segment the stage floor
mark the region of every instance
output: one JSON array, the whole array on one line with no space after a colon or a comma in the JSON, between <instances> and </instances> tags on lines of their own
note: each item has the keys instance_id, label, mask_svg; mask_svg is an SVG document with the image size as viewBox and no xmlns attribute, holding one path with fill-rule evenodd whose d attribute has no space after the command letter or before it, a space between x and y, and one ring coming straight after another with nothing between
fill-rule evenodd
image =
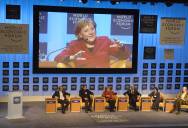
<instances>
[{"instance_id":1,"label":"stage floor","mask_svg":"<svg viewBox=\"0 0 188 128\"><path fill-rule=\"evenodd\" d=\"M18 119L10 120L6 119L7 113L7 103L0 103L0 128L153 128L157 127L164 128L170 127L168 128L187 128L188 126L188 112L183 112L179 115L174 114L176 113L155 112L156 111L148 112L136 112L132 111L126 112L107 112L95 113L97 112L87 113L83 112L77 113L67 112L66 114L62 114L60 110L56 113L50 114L46 114L45 111L45 106L44 102L26 102L24 103L23 104L23 112L24 118L22 119Z\"/></svg>"}]
</instances>

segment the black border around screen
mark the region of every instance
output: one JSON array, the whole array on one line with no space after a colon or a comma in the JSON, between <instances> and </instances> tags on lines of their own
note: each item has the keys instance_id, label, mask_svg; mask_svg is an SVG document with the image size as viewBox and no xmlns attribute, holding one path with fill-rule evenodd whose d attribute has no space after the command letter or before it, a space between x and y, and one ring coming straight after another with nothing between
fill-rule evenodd
<instances>
[{"instance_id":1,"label":"black border around screen","mask_svg":"<svg viewBox=\"0 0 188 128\"><path fill-rule=\"evenodd\" d=\"M100 74L106 74L110 73L114 74L121 73L137 73L137 63L138 43L138 34L139 14L139 10L135 9L115 9L95 8L88 8L70 7L50 6L42 6L34 5L33 8L33 73L65 73L71 74L75 73L84 74L91 74L95 73ZM134 15L134 22L133 27L134 25L133 32L133 42L132 61L132 68L61 68L39 68L39 64L38 66L39 60L39 53L38 55L39 47L39 12L41 11L54 12L58 12L77 13L85 13L108 14L115 14L130 15Z\"/></svg>"}]
</instances>

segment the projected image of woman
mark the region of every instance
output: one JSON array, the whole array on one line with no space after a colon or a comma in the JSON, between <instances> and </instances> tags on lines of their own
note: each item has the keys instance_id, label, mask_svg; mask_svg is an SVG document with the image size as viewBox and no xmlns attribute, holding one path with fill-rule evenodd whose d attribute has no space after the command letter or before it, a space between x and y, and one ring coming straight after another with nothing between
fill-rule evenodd
<instances>
[{"instance_id":1,"label":"projected image of woman","mask_svg":"<svg viewBox=\"0 0 188 128\"><path fill-rule=\"evenodd\" d=\"M125 60L130 57L130 52L129 48L122 45L117 41L111 41L108 37L104 36L97 37L96 34L96 26L95 22L90 19L83 19L78 22L76 26L75 33L77 40L74 40L69 43L66 49L63 50L60 54L55 57L55 61L59 63L69 64L70 62L74 62L74 66L71 67L80 68L107 68L111 67L110 65L110 61L112 58L116 58L116 60Z\"/></svg>"}]
</instances>

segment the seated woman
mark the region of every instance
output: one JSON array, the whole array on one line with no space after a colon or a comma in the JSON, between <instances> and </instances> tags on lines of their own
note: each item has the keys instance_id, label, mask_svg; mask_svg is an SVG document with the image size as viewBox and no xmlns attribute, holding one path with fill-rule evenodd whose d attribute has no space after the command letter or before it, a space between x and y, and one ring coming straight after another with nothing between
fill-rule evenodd
<instances>
[{"instance_id":1,"label":"seated woman","mask_svg":"<svg viewBox=\"0 0 188 128\"><path fill-rule=\"evenodd\" d=\"M157 87L154 87L153 91L147 96L150 96L151 97L153 102L152 107L152 109L156 110L157 112L159 108L160 99L161 95L160 97L160 93Z\"/></svg>"},{"instance_id":2,"label":"seated woman","mask_svg":"<svg viewBox=\"0 0 188 128\"><path fill-rule=\"evenodd\" d=\"M93 100L91 96L92 95L93 95L95 94L88 89L87 90L87 86L85 85L83 86L82 87L79 92L79 96L82 98L82 102L85 102L85 112L88 113L88 111L92 112L92 106Z\"/></svg>"},{"instance_id":3,"label":"seated woman","mask_svg":"<svg viewBox=\"0 0 188 128\"><path fill-rule=\"evenodd\" d=\"M175 102L173 111L171 111L172 113L175 109L177 112L176 114L180 114L181 105L188 105L188 93L187 88L185 85L180 92L178 94L176 98L176 101Z\"/></svg>"},{"instance_id":4,"label":"seated woman","mask_svg":"<svg viewBox=\"0 0 188 128\"><path fill-rule=\"evenodd\" d=\"M112 91L112 88L109 87L105 87L105 89L103 93L102 94L103 97L105 97L107 103L108 101L109 105L110 112L115 112L114 108L115 110L116 96L118 94Z\"/></svg>"},{"instance_id":5,"label":"seated woman","mask_svg":"<svg viewBox=\"0 0 188 128\"><path fill-rule=\"evenodd\" d=\"M124 45L120 44L120 42L111 40L107 37L105 36L101 36L97 37L96 32L96 26L95 22L90 19L81 19L77 24L75 30L75 34L77 38L76 40L72 40L64 50L54 58L57 63L63 63L71 66L70 63L74 63L74 68L110 68L110 59L113 55L116 59L125 60L129 58L131 54L129 53L131 53L128 47ZM100 61L96 61L99 60L100 58Z\"/></svg>"},{"instance_id":6,"label":"seated woman","mask_svg":"<svg viewBox=\"0 0 188 128\"><path fill-rule=\"evenodd\" d=\"M70 104L69 99L68 101L67 96L70 96L70 94L66 92L64 88L61 86L60 85L57 92L56 90L52 96L52 98L57 98L58 99L58 103L60 103L62 107L62 113L65 113L66 109L67 109L69 104Z\"/></svg>"},{"instance_id":7,"label":"seated woman","mask_svg":"<svg viewBox=\"0 0 188 128\"><path fill-rule=\"evenodd\" d=\"M137 110L136 103L139 98L141 95L136 88L132 85L131 85L128 91L123 94L124 95L126 96L127 94L129 97L129 103L131 107L134 107L132 108L136 111Z\"/></svg>"}]
</instances>

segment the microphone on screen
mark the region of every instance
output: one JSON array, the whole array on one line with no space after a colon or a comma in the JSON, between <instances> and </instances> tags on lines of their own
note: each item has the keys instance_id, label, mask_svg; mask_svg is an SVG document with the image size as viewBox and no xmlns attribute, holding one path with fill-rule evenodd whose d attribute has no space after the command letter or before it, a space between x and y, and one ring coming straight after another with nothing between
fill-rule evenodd
<instances>
[{"instance_id":1,"label":"microphone on screen","mask_svg":"<svg viewBox=\"0 0 188 128\"><path fill-rule=\"evenodd\" d=\"M50 52L46 55L46 61L49 61L49 57L54 53L58 52L58 51L66 49L68 47L64 47L62 48L61 48L54 50Z\"/></svg>"}]
</instances>

